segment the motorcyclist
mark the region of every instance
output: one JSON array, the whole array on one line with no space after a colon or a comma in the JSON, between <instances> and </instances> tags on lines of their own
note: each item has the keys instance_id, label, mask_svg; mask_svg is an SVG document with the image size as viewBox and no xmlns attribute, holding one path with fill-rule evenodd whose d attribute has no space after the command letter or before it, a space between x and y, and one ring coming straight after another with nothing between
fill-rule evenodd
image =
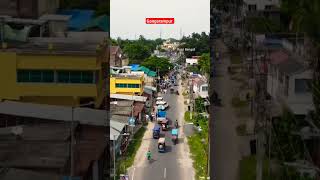
<instances>
[{"instance_id":1,"label":"motorcyclist","mask_svg":"<svg viewBox=\"0 0 320 180\"><path fill-rule=\"evenodd\" d=\"M148 160L152 159L151 158L151 152L152 151L148 150L147 155Z\"/></svg>"},{"instance_id":2,"label":"motorcyclist","mask_svg":"<svg viewBox=\"0 0 320 180\"><path fill-rule=\"evenodd\" d=\"M178 120L176 120L175 123L176 128L178 128Z\"/></svg>"}]
</instances>

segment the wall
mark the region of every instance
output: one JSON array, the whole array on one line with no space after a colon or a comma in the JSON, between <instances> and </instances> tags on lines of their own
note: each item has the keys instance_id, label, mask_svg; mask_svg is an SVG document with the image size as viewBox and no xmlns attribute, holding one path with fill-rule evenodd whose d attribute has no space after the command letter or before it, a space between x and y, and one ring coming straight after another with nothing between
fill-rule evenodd
<instances>
[{"instance_id":1,"label":"wall","mask_svg":"<svg viewBox=\"0 0 320 180\"><path fill-rule=\"evenodd\" d=\"M7 99L18 100L19 96L18 95L18 90L16 80L16 55L15 53L7 52L1 52L0 50L0 80L1 84L0 93L0 99Z\"/></svg>"},{"instance_id":2,"label":"wall","mask_svg":"<svg viewBox=\"0 0 320 180\"><path fill-rule=\"evenodd\" d=\"M141 95L143 92L143 85L144 87L143 77L142 77L139 79L133 79L125 78L119 79L121 78L110 77L110 93L113 94L127 94L131 95L135 93L139 93ZM140 88L116 88L115 85L116 83L131 84L140 84Z\"/></svg>"},{"instance_id":3,"label":"wall","mask_svg":"<svg viewBox=\"0 0 320 180\"><path fill-rule=\"evenodd\" d=\"M247 5L251 4L250 5L256 4L257 6L257 10L264 10L266 5L275 5L279 7L280 3L280 0L244 0L244 1Z\"/></svg>"},{"instance_id":4,"label":"wall","mask_svg":"<svg viewBox=\"0 0 320 180\"><path fill-rule=\"evenodd\" d=\"M102 80L102 71L95 57L75 56L49 56L21 55L10 52L0 52L0 80L2 83L2 88L0 88L0 99L19 100L21 98L29 102L35 101L36 102L50 104L59 104L63 105L68 104L77 104L79 100L76 98L83 97L90 97L97 98L98 95L97 84L75 84L53 83L17 83L16 68L25 69L59 69L82 70L96 70L100 75L99 80ZM76 97L74 98L70 98L69 102L67 97ZM57 99L51 99L55 97Z\"/></svg>"},{"instance_id":5,"label":"wall","mask_svg":"<svg viewBox=\"0 0 320 180\"><path fill-rule=\"evenodd\" d=\"M309 70L298 74L296 74L290 77L289 82L289 91L288 102L291 103L299 104L304 105L311 104L312 102L312 95L311 91L310 93L299 94L295 93L295 79L312 79L312 72L313 71Z\"/></svg>"}]
</instances>

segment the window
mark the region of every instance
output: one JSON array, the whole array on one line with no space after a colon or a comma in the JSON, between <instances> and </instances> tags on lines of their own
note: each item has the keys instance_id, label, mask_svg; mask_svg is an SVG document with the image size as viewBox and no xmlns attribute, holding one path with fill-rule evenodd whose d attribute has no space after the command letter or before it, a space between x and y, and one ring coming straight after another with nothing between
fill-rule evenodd
<instances>
[{"instance_id":1,"label":"window","mask_svg":"<svg viewBox=\"0 0 320 180\"><path fill-rule=\"evenodd\" d=\"M54 71L50 70L18 70L17 73L17 82L45 82L47 83L54 82Z\"/></svg>"},{"instance_id":2,"label":"window","mask_svg":"<svg viewBox=\"0 0 320 180\"><path fill-rule=\"evenodd\" d=\"M70 82L73 83L81 83L81 72L77 71L71 71L70 74Z\"/></svg>"},{"instance_id":3,"label":"window","mask_svg":"<svg viewBox=\"0 0 320 180\"><path fill-rule=\"evenodd\" d=\"M205 91L203 92L208 91L208 86L203 86L202 89L202 91Z\"/></svg>"},{"instance_id":4,"label":"window","mask_svg":"<svg viewBox=\"0 0 320 180\"><path fill-rule=\"evenodd\" d=\"M127 84L117 83L116 86L118 88L127 88L128 87Z\"/></svg>"},{"instance_id":5,"label":"window","mask_svg":"<svg viewBox=\"0 0 320 180\"><path fill-rule=\"evenodd\" d=\"M257 6L255 4L252 4L248 5L248 10L251 11L256 11L257 10Z\"/></svg>"},{"instance_id":6,"label":"window","mask_svg":"<svg viewBox=\"0 0 320 180\"><path fill-rule=\"evenodd\" d=\"M57 73L58 79L57 79L59 83L69 83L69 71L57 71Z\"/></svg>"},{"instance_id":7,"label":"window","mask_svg":"<svg viewBox=\"0 0 320 180\"><path fill-rule=\"evenodd\" d=\"M20 82L30 82L29 75L29 71L27 70L18 70L17 75L17 81Z\"/></svg>"},{"instance_id":8,"label":"window","mask_svg":"<svg viewBox=\"0 0 320 180\"><path fill-rule=\"evenodd\" d=\"M54 82L54 71L48 71L50 70L46 71L42 71L42 82Z\"/></svg>"},{"instance_id":9,"label":"window","mask_svg":"<svg viewBox=\"0 0 320 180\"><path fill-rule=\"evenodd\" d=\"M81 82L84 83L94 83L94 72L90 71L86 71L82 72L82 77Z\"/></svg>"},{"instance_id":10,"label":"window","mask_svg":"<svg viewBox=\"0 0 320 180\"><path fill-rule=\"evenodd\" d=\"M90 84L95 83L94 80L94 72L92 71L57 71L58 81L60 83L81 83Z\"/></svg>"},{"instance_id":11,"label":"window","mask_svg":"<svg viewBox=\"0 0 320 180\"><path fill-rule=\"evenodd\" d=\"M295 93L300 94L307 93L311 92L311 88L310 87L311 83L311 79L295 79Z\"/></svg>"}]
</instances>

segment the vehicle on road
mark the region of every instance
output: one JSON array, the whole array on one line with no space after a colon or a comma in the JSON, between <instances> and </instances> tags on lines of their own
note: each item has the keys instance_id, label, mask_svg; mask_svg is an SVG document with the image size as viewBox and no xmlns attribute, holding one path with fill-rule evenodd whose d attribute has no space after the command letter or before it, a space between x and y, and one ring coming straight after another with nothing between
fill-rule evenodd
<instances>
[{"instance_id":1,"label":"vehicle on road","mask_svg":"<svg viewBox=\"0 0 320 180\"><path fill-rule=\"evenodd\" d=\"M163 100L157 100L156 103L156 105L162 105L167 104L167 102Z\"/></svg>"},{"instance_id":2,"label":"vehicle on road","mask_svg":"<svg viewBox=\"0 0 320 180\"><path fill-rule=\"evenodd\" d=\"M158 124L156 124L153 129L153 138L156 139L160 138L160 134L161 128Z\"/></svg>"},{"instance_id":3,"label":"vehicle on road","mask_svg":"<svg viewBox=\"0 0 320 180\"><path fill-rule=\"evenodd\" d=\"M171 134L172 136L172 140L174 144L177 144L178 140L178 129L172 129Z\"/></svg>"},{"instance_id":4,"label":"vehicle on road","mask_svg":"<svg viewBox=\"0 0 320 180\"><path fill-rule=\"evenodd\" d=\"M162 110L162 111L169 107L168 103L165 101L158 101L156 102L157 108L158 110Z\"/></svg>"},{"instance_id":5,"label":"vehicle on road","mask_svg":"<svg viewBox=\"0 0 320 180\"><path fill-rule=\"evenodd\" d=\"M164 119L160 121L159 124L161 125L161 129L164 131L168 130L168 127L169 123L168 119Z\"/></svg>"},{"instance_id":6,"label":"vehicle on road","mask_svg":"<svg viewBox=\"0 0 320 180\"><path fill-rule=\"evenodd\" d=\"M163 101L163 97L160 96L156 98L156 101Z\"/></svg>"},{"instance_id":7,"label":"vehicle on road","mask_svg":"<svg viewBox=\"0 0 320 180\"><path fill-rule=\"evenodd\" d=\"M167 119L166 115L167 117L167 115L166 111L161 111L160 109L157 113L157 123L160 124L161 124L162 121Z\"/></svg>"},{"instance_id":8,"label":"vehicle on road","mask_svg":"<svg viewBox=\"0 0 320 180\"><path fill-rule=\"evenodd\" d=\"M174 88L171 87L170 89L170 93L173 94L174 92Z\"/></svg>"},{"instance_id":9,"label":"vehicle on road","mask_svg":"<svg viewBox=\"0 0 320 180\"><path fill-rule=\"evenodd\" d=\"M166 149L165 138L159 138L158 143L158 151L161 152L165 152Z\"/></svg>"}]
</instances>

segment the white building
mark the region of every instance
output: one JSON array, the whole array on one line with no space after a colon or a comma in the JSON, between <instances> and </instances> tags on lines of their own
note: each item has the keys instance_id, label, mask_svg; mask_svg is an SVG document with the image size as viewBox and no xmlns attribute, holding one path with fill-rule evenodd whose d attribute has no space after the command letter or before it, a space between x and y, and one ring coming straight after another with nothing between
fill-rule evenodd
<instances>
[{"instance_id":1,"label":"white building","mask_svg":"<svg viewBox=\"0 0 320 180\"><path fill-rule=\"evenodd\" d=\"M257 11L268 10L272 8L270 7L280 7L280 0L244 0L244 4L245 4L244 8L249 11Z\"/></svg>"},{"instance_id":2,"label":"white building","mask_svg":"<svg viewBox=\"0 0 320 180\"><path fill-rule=\"evenodd\" d=\"M193 90L197 97L200 97L205 99L208 98L209 94L208 96L208 84L206 80L203 76L199 75L196 77L194 77L192 78Z\"/></svg>"},{"instance_id":3,"label":"white building","mask_svg":"<svg viewBox=\"0 0 320 180\"><path fill-rule=\"evenodd\" d=\"M196 58L186 58L186 66L191 65L198 64L198 59Z\"/></svg>"},{"instance_id":4,"label":"white building","mask_svg":"<svg viewBox=\"0 0 320 180\"><path fill-rule=\"evenodd\" d=\"M272 99L278 103L276 104L287 106L294 114L299 115L306 115L310 110L314 110L312 95L310 84L312 80L312 71L306 67L300 62L291 57L283 51L278 51L271 54L270 57L271 60L268 69L267 86L267 90Z\"/></svg>"}]
</instances>

